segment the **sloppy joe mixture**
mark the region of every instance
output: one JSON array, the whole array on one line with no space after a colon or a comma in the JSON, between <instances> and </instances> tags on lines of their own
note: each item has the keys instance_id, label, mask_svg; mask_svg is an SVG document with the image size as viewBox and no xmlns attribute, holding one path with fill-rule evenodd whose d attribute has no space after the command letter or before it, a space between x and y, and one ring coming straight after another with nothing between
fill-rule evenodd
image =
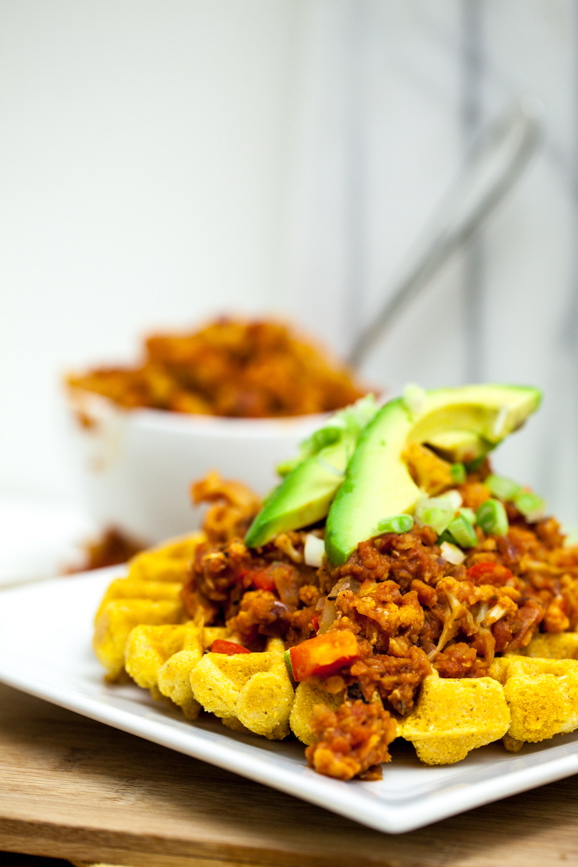
<instances>
[{"instance_id":1,"label":"sloppy joe mixture","mask_svg":"<svg viewBox=\"0 0 578 867\"><path fill-rule=\"evenodd\" d=\"M87 390L105 396L126 409L145 407L181 413L247 418L284 417L331 411L352 403L369 390L356 380L351 371L330 356L328 352L283 323L269 320L253 321L223 317L210 322L197 330L181 333L153 333L145 339L141 361L130 367L97 367L84 373L72 374L67 378L68 388Z\"/></svg>"},{"instance_id":2,"label":"sloppy joe mixture","mask_svg":"<svg viewBox=\"0 0 578 867\"><path fill-rule=\"evenodd\" d=\"M440 473L440 462L422 449L408 461L426 495L447 497L467 515L498 514L499 520L472 522L474 537L461 548L417 518L409 532L386 532L360 544L345 563L332 569L320 555L325 523L281 534L259 548L249 549L242 540L260 505L255 495L241 484L226 482L213 474L192 487L195 501L210 503L205 519L206 541L199 546L182 594L189 615L212 625L228 625L235 639L217 650L229 653L262 650L268 637L280 637L288 648L287 661L294 680L317 684L329 693L346 693L346 700L335 710L320 703L313 717L314 742L306 750L308 763L318 771L340 779L380 777L380 764L390 759L388 747L395 736L396 721L414 709L424 677L436 671L442 678L477 678L487 675L495 655L524 648L538 631L554 633L578 628L578 548L565 546L565 537L555 518L541 516L537 496L493 474L488 459L469 471Z\"/></svg>"}]
</instances>

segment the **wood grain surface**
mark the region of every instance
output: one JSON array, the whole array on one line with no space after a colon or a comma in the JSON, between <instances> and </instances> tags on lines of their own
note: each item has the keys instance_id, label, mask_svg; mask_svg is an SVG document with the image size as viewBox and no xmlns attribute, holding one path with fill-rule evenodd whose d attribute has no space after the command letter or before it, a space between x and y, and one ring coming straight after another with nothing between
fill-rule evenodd
<instances>
[{"instance_id":1,"label":"wood grain surface","mask_svg":"<svg viewBox=\"0 0 578 867\"><path fill-rule=\"evenodd\" d=\"M381 834L292 797L82 717L0 685L0 850L89 862L100 861L138 867L247 867L334 867L378 865L385 867L485 867L508 864L529 867L578 862L578 777L558 782L404 835Z\"/></svg>"}]
</instances>

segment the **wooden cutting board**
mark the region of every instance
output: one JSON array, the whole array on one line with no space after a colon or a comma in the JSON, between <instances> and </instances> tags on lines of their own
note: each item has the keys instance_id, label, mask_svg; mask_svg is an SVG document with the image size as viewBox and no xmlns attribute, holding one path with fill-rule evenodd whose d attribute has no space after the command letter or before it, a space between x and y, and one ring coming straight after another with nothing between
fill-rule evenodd
<instances>
[{"instance_id":1,"label":"wooden cutting board","mask_svg":"<svg viewBox=\"0 0 578 867\"><path fill-rule=\"evenodd\" d=\"M287 795L74 714L0 685L0 849L90 862L99 861L141 867L298 867L491 867L506 865L529 867L578 863L578 776L549 785L400 836L378 833Z\"/></svg>"}]
</instances>

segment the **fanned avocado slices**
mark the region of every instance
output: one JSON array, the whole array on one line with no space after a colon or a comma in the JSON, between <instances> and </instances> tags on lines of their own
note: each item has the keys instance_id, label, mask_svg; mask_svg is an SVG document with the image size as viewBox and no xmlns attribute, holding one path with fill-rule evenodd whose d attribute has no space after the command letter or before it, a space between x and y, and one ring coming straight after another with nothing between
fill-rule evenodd
<instances>
[{"instance_id":1,"label":"fanned avocado slices","mask_svg":"<svg viewBox=\"0 0 578 867\"><path fill-rule=\"evenodd\" d=\"M508 435L521 426L540 403L542 393L534 387L503 385L470 385L461 387L424 391L413 386L404 397L393 399L379 409L370 395L338 413L322 428L302 444L299 456L278 469L285 477L266 499L248 532L245 541L250 548L264 545L279 533L303 528L326 518L325 550L330 562L337 565L344 563L359 543L380 533L390 517L412 513L423 493L411 476L403 455L410 442L428 445L448 460L468 463L483 457Z\"/></svg>"},{"instance_id":2,"label":"fanned avocado slices","mask_svg":"<svg viewBox=\"0 0 578 867\"><path fill-rule=\"evenodd\" d=\"M278 467L278 471L284 478L280 485L269 494L247 533L245 541L248 547L260 547L280 533L304 527L326 518L331 501L345 477L345 470L354 450L361 431L379 409L374 397L370 393L352 405L335 413L327 423L302 443L297 457Z\"/></svg>"},{"instance_id":3,"label":"fanned avocado slices","mask_svg":"<svg viewBox=\"0 0 578 867\"><path fill-rule=\"evenodd\" d=\"M387 403L363 431L347 469L346 477L332 502L327 519L325 542L326 553L331 563L338 565L344 563L359 543L378 534L383 523L388 517L405 513L411 514L423 493L412 478L403 457L404 451L409 443L415 442L438 447L449 460L471 460L484 456L513 431L519 428L540 403L542 393L534 387L497 385L471 385L456 388L440 389L423 392L420 400L397 398Z\"/></svg>"}]
</instances>

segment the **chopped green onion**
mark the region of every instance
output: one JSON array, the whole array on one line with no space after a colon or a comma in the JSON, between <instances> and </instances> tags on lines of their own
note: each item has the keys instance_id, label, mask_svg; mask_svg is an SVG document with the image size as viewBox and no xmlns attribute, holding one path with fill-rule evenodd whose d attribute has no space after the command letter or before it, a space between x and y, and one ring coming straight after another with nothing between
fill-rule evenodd
<instances>
[{"instance_id":1,"label":"chopped green onion","mask_svg":"<svg viewBox=\"0 0 578 867\"><path fill-rule=\"evenodd\" d=\"M451 490L438 497L425 497L418 502L415 511L415 517L419 524L431 526L439 535L446 529L461 505L462 499L458 491Z\"/></svg>"},{"instance_id":2,"label":"chopped green onion","mask_svg":"<svg viewBox=\"0 0 578 867\"><path fill-rule=\"evenodd\" d=\"M473 525L476 523L476 514L474 510L468 507L463 507L459 509L459 514L462 515Z\"/></svg>"},{"instance_id":3,"label":"chopped green onion","mask_svg":"<svg viewBox=\"0 0 578 867\"><path fill-rule=\"evenodd\" d=\"M502 500L515 500L516 496L522 491L521 485L507 478L491 474L486 478L485 483L493 495Z\"/></svg>"},{"instance_id":4,"label":"chopped green onion","mask_svg":"<svg viewBox=\"0 0 578 867\"><path fill-rule=\"evenodd\" d=\"M282 478L287 475L300 463L305 459L318 454L321 450L338 442L344 437L344 428L334 425L329 425L316 431L301 445L299 455L276 466L277 472Z\"/></svg>"},{"instance_id":5,"label":"chopped green onion","mask_svg":"<svg viewBox=\"0 0 578 867\"><path fill-rule=\"evenodd\" d=\"M525 517L528 522L534 522L542 519L544 516L546 505L544 500L538 495L531 491L522 491L513 499L516 507Z\"/></svg>"},{"instance_id":6,"label":"chopped green onion","mask_svg":"<svg viewBox=\"0 0 578 867\"><path fill-rule=\"evenodd\" d=\"M491 474L484 482L493 494L503 500L513 501L517 508L526 518L530 523L541 519L544 515L546 505L543 499L532 491L525 489L517 483L504 477L498 476Z\"/></svg>"},{"instance_id":7,"label":"chopped green onion","mask_svg":"<svg viewBox=\"0 0 578 867\"><path fill-rule=\"evenodd\" d=\"M294 682L293 670L290 653L290 649L284 651L284 659L285 663L290 679Z\"/></svg>"},{"instance_id":8,"label":"chopped green onion","mask_svg":"<svg viewBox=\"0 0 578 867\"><path fill-rule=\"evenodd\" d=\"M327 426L314 432L311 436L311 446L314 453L324 448L337 442L343 438L343 428L336 426Z\"/></svg>"},{"instance_id":9,"label":"chopped green onion","mask_svg":"<svg viewBox=\"0 0 578 867\"><path fill-rule=\"evenodd\" d=\"M478 541L474 528L465 516L460 514L452 520L448 526L447 531L454 541L462 548L472 547L476 545Z\"/></svg>"},{"instance_id":10,"label":"chopped green onion","mask_svg":"<svg viewBox=\"0 0 578 867\"><path fill-rule=\"evenodd\" d=\"M485 533L495 535L505 536L507 532L509 525L505 508L502 502L498 500L490 498L481 504L476 511L476 521Z\"/></svg>"},{"instance_id":11,"label":"chopped green onion","mask_svg":"<svg viewBox=\"0 0 578 867\"><path fill-rule=\"evenodd\" d=\"M300 443L298 452L296 456L281 463L277 466L277 473L282 477L286 476L301 463L317 454L324 449L338 442L343 438L348 437L355 443L362 429L366 426L376 413L379 408L373 394L367 394L350 406L336 412L323 427L315 431Z\"/></svg>"},{"instance_id":12,"label":"chopped green onion","mask_svg":"<svg viewBox=\"0 0 578 867\"><path fill-rule=\"evenodd\" d=\"M286 476L294 469L298 462L298 459L289 459L281 463L276 466L276 471L278 475L282 478Z\"/></svg>"},{"instance_id":13,"label":"chopped green onion","mask_svg":"<svg viewBox=\"0 0 578 867\"><path fill-rule=\"evenodd\" d=\"M378 533L404 533L409 531L413 526L414 520L412 516L405 514L400 514L381 520L377 526Z\"/></svg>"},{"instance_id":14,"label":"chopped green onion","mask_svg":"<svg viewBox=\"0 0 578 867\"><path fill-rule=\"evenodd\" d=\"M466 468L467 472L473 472L477 470L483 463L486 457L485 453L478 457L466 463Z\"/></svg>"},{"instance_id":15,"label":"chopped green onion","mask_svg":"<svg viewBox=\"0 0 578 867\"><path fill-rule=\"evenodd\" d=\"M435 497L423 497L418 503L416 507L416 515L418 515L420 510L434 507L446 510L450 510L453 514L459 509L462 504L462 498L460 493L456 490L450 490L439 496Z\"/></svg>"},{"instance_id":16,"label":"chopped green onion","mask_svg":"<svg viewBox=\"0 0 578 867\"><path fill-rule=\"evenodd\" d=\"M453 480L456 484L460 484L465 482L467 474L466 469L464 464L460 462L457 462L451 465L450 472Z\"/></svg>"},{"instance_id":17,"label":"chopped green onion","mask_svg":"<svg viewBox=\"0 0 578 867\"><path fill-rule=\"evenodd\" d=\"M431 527L439 534L443 532L448 526L451 521L455 516L455 510L451 509L445 509L437 507L426 507L420 510L419 517L419 522L424 525Z\"/></svg>"}]
</instances>

